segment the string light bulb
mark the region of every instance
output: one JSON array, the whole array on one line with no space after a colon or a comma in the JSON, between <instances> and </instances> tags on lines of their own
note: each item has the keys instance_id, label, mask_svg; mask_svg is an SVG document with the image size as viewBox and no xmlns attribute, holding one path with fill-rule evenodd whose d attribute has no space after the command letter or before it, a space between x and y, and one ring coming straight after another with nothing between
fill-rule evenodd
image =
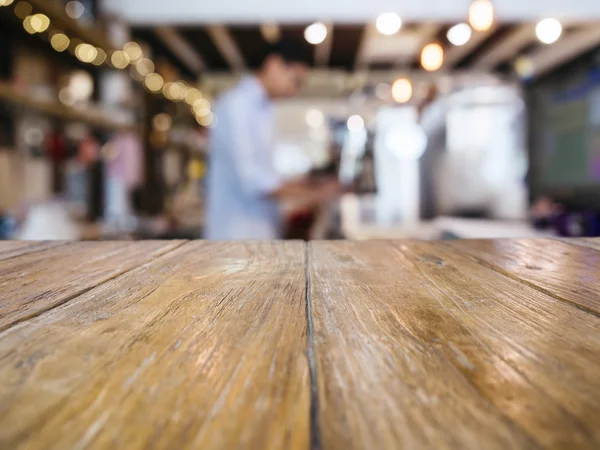
<instances>
[{"instance_id":1,"label":"string light bulb","mask_svg":"<svg viewBox=\"0 0 600 450\"><path fill-rule=\"evenodd\" d=\"M142 58L144 59L139 60L135 66L135 68L139 74L145 77L149 75L154 72L155 68L154 64L151 60L147 58Z\"/></svg>"},{"instance_id":2,"label":"string light bulb","mask_svg":"<svg viewBox=\"0 0 600 450\"><path fill-rule=\"evenodd\" d=\"M14 12L17 17L22 20L25 20L28 16L32 14L33 9L31 4L29 2L25 1L20 1L15 5Z\"/></svg>"},{"instance_id":3,"label":"string light bulb","mask_svg":"<svg viewBox=\"0 0 600 450\"><path fill-rule=\"evenodd\" d=\"M210 103L205 99L199 99L199 100L195 102L193 106L193 110L195 114L200 116L208 114L210 111Z\"/></svg>"},{"instance_id":4,"label":"string light bulb","mask_svg":"<svg viewBox=\"0 0 600 450\"><path fill-rule=\"evenodd\" d=\"M106 61L107 60L107 56L106 52L102 49L100 48L96 48L97 52L97 56L95 58L92 62L95 66L99 66L103 65Z\"/></svg>"},{"instance_id":5,"label":"string light bulb","mask_svg":"<svg viewBox=\"0 0 600 450\"><path fill-rule=\"evenodd\" d=\"M131 61L135 62L139 60L143 57L143 52L141 46L135 42L130 42L126 44L125 43L124 50L125 52L129 57Z\"/></svg>"},{"instance_id":6,"label":"string light bulb","mask_svg":"<svg viewBox=\"0 0 600 450\"><path fill-rule=\"evenodd\" d=\"M126 52L120 50L116 50L112 55L111 58L111 62L115 68L120 69L125 69L129 64L131 60L129 56Z\"/></svg>"},{"instance_id":7,"label":"string light bulb","mask_svg":"<svg viewBox=\"0 0 600 450\"><path fill-rule=\"evenodd\" d=\"M0 0L0 7L4 6L8 6L12 4L14 0Z\"/></svg>"},{"instance_id":8,"label":"string light bulb","mask_svg":"<svg viewBox=\"0 0 600 450\"><path fill-rule=\"evenodd\" d=\"M163 87L164 83L162 76L156 73L151 73L146 77L145 82L145 86L152 92L156 92L154 93L160 92Z\"/></svg>"},{"instance_id":9,"label":"string light bulb","mask_svg":"<svg viewBox=\"0 0 600 450\"><path fill-rule=\"evenodd\" d=\"M202 94L199 89L193 88L189 88L187 91L185 98L185 101L188 105L193 106L195 102L203 98Z\"/></svg>"},{"instance_id":10,"label":"string light bulb","mask_svg":"<svg viewBox=\"0 0 600 450\"><path fill-rule=\"evenodd\" d=\"M50 24L50 19L46 15L42 14L36 14L34 15L30 15L25 18L23 22L23 26L26 31L30 34L41 33L47 30Z\"/></svg>"},{"instance_id":11,"label":"string light bulb","mask_svg":"<svg viewBox=\"0 0 600 450\"><path fill-rule=\"evenodd\" d=\"M493 24L494 20L494 8L490 0L474 0L469 9L469 22L472 28L481 32L489 30Z\"/></svg>"},{"instance_id":12,"label":"string light bulb","mask_svg":"<svg viewBox=\"0 0 600 450\"><path fill-rule=\"evenodd\" d=\"M81 2L76 0L72 0L67 3L66 6L65 10L68 16L73 19L78 19L83 15L85 11L85 7Z\"/></svg>"},{"instance_id":13,"label":"string light bulb","mask_svg":"<svg viewBox=\"0 0 600 450\"><path fill-rule=\"evenodd\" d=\"M58 33L53 34L51 38L50 42L53 48L58 52L63 52L68 49L70 44L70 40L68 36L60 32L56 32Z\"/></svg>"},{"instance_id":14,"label":"string light bulb","mask_svg":"<svg viewBox=\"0 0 600 450\"><path fill-rule=\"evenodd\" d=\"M91 63L95 60L98 55L98 51L92 44L82 43L77 46L75 50L75 56L81 61L85 63Z\"/></svg>"},{"instance_id":15,"label":"string light bulb","mask_svg":"<svg viewBox=\"0 0 600 450\"><path fill-rule=\"evenodd\" d=\"M444 53L443 49L440 44L436 43L432 43L425 46L422 51L421 56L421 64L424 69L428 71L435 71L439 69L443 65L444 57Z\"/></svg>"}]
</instances>

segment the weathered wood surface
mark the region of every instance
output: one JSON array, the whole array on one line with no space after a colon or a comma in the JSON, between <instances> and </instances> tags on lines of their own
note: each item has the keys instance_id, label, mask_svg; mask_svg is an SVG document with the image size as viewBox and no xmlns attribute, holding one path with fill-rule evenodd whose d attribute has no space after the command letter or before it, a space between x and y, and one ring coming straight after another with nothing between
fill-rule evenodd
<instances>
[{"instance_id":1,"label":"weathered wood surface","mask_svg":"<svg viewBox=\"0 0 600 450\"><path fill-rule=\"evenodd\" d=\"M301 449L508 449L600 449L600 318L596 312L600 252L578 241L450 241L446 242L339 242L209 243L203 242L66 244L0 261L0 311L13 311L0 334L0 449L80 448Z\"/></svg>"},{"instance_id":2,"label":"weathered wood surface","mask_svg":"<svg viewBox=\"0 0 600 450\"><path fill-rule=\"evenodd\" d=\"M247 448L265 449L274 448L307 449L309 444L309 374L306 356L305 249L302 243L257 244L189 243L154 261L109 281L60 306L5 331L0 336L0 448L162 448L166 449Z\"/></svg>"},{"instance_id":3,"label":"weathered wood surface","mask_svg":"<svg viewBox=\"0 0 600 450\"><path fill-rule=\"evenodd\" d=\"M591 248L593 249L600 250L600 238L561 238L557 240L574 245Z\"/></svg>"},{"instance_id":4,"label":"weathered wood surface","mask_svg":"<svg viewBox=\"0 0 600 450\"><path fill-rule=\"evenodd\" d=\"M600 444L600 325L598 317L479 264L444 244L389 242L339 243L311 243L309 253L313 344L317 370L319 426L323 449L458 448L597 448Z\"/></svg>"},{"instance_id":5,"label":"weathered wood surface","mask_svg":"<svg viewBox=\"0 0 600 450\"><path fill-rule=\"evenodd\" d=\"M65 245L65 242L57 241L0 241L0 260L12 258L34 252L42 251L54 247Z\"/></svg>"},{"instance_id":6,"label":"weathered wood surface","mask_svg":"<svg viewBox=\"0 0 600 450\"><path fill-rule=\"evenodd\" d=\"M62 303L109 279L113 278L162 254L182 244L182 242L116 242L91 242L73 243L0 261L0 331Z\"/></svg>"},{"instance_id":7,"label":"weathered wood surface","mask_svg":"<svg viewBox=\"0 0 600 450\"><path fill-rule=\"evenodd\" d=\"M468 253L484 264L509 276L600 315L600 252L582 245L582 240L562 241L549 239L501 240L452 241L447 244L453 247L457 252Z\"/></svg>"}]
</instances>

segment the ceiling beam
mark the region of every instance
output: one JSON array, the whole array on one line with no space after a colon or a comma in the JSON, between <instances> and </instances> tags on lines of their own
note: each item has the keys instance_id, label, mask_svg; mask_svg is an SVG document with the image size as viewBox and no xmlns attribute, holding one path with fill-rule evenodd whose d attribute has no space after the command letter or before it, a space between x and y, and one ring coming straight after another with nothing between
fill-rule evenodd
<instances>
[{"instance_id":1,"label":"ceiling beam","mask_svg":"<svg viewBox=\"0 0 600 450\"><path fill-rule=\"evenodd\" d=\"M315 62L317 67L327 67L329 64L331 54L333 39L333 26L330 22L326 24L327 30L327 34L326 38L322 43L315 46Z\"/></svg>"},{"instance_id":2,"label":"ceiling beam","mask_svg":"<svg viewBox=\"0 0 600 450\"><path fill-rule=\"evenodd\" d=\"M242 55L230 33L227 27L223 25L210 25L207 30L212 40L227 62L234 72L241 72L245 70L246 66Z\"/></svg>"},{"instance_id":3,"label":"ceiling beam","mask_svg":"<svg viewBox=\"0 0 600 450\"><path fill-rule=\"evenodd\" d=\"M555 43L549 46L545 46L529 56L535 71L535 76L540 76L546 74L554 69L588 51L600 45L600 28L596 25L590 25L582 28L565 36Z\"/></svg>"},{"instance_id":4,"label":"ceiling beam","mask_svg":"<svg viewBox=\"0 0 600 450\"><path fill-rule=\"evenodd\" d=\"M451 69L476 49L496 31L498 25L494 24L489 30L482 32L473 31L471 39L463 46L452 46L446 53L443 68L446 69Z\"/></svg>"},{"instance_id":5,"label":"ceiling beam","mask_svg":"<svg viewBox=\"0 0 600 450\"><path fill-rule=\"evenodd\" d=\"M170 50L174 54L194 73L198 75L207 68L205 62L201 56L181 35L178 31L171 27L159 27L154 31L157 36Z\"/></svg>"},{"instance_id":6,"label":"ceiling beam","mask_svg":"<svg viewBox=\"0 0 600 450\"><path fill-rule=\"evenodd\" d=\"M355 59L354 70L357 71L363 71L368 69L368 48L367 41L373 36L377 33L376 26L372 23L368 23L364 28L360 41Z\"/></svg>"},{"instance_id":7,"label":"ceiling beam","mask_svg":"<svg viewBox=\"0 0 600 450\"><path fill-rule=\"evenodd\" d=\"M492 70L502 63L517 56L523 48L536 39L535 30L535 25L531 24L519 25L511 32L474 61L473 67L478 70Z\"/></svg>"}]
</instances>

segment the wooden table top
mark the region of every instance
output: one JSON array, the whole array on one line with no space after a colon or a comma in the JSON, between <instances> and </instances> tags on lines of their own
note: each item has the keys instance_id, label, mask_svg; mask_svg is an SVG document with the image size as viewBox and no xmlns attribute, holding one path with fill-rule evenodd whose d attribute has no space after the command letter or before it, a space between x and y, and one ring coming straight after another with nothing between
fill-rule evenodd
<instances>
[{"instance_id":1,"label":"wooden table top","mask_svg":"<svg viewBox=\"0 0 600 450\"><path fill-rule=\"evenodd\" d=\"M550 240L313 242L217 243L180 241L52 243L0 242L0 449L143 448L172 449L465 449L600 448L600 240L583 239L570 241Z\"/></svg>"}]
</instances>

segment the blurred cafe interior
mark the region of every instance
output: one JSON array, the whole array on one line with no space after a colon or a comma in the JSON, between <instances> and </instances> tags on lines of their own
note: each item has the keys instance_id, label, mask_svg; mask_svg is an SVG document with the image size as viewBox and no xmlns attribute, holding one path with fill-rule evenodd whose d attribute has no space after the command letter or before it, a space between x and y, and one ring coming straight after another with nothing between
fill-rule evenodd
<instances>
[{"instance_id":1,"label":"blurred cafe interior","mask_svg":"<svg viewBox=\"0 0 600 450\"><path fill-rule=\"evenodd\" d=\"M205 237L211 170L212 136L239 133L217 110L221 96L260 69L270 48L282 39L296 42L307 55L308 70L298 96L273 100L272 167L282 180L334 178L343 188L339 195L317 203L287 200L278 205L282 219L280 239L358 239L391 238L432 239L600 235L600 3L596 0L428 0L420 2L377 0L366 2L307 0L300 2L229 0L0 0L0 238L33 240L198 239Z\"/></svg>"}]
</instances>

